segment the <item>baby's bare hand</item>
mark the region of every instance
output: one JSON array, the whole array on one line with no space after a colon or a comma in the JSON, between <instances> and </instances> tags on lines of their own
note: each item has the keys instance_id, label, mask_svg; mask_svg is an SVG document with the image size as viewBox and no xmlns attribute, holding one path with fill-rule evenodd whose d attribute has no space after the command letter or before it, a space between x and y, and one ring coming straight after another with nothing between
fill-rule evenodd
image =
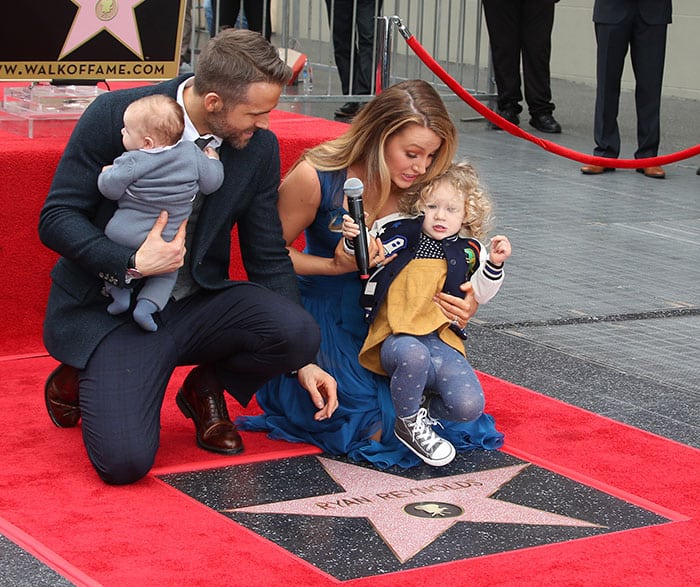
<instances>
[{"instance_id":1,"label":"baby's bare hand","mask_svg":"<svg viewBox=\"0 0 700 587\"><path fill-rule=\"evenodd\" d=\"M204 148L204 152L207 157L214 159L219 160L220 158L219 152L215 149L212 147L208 146Z\"/></svg>"}]
</instances>

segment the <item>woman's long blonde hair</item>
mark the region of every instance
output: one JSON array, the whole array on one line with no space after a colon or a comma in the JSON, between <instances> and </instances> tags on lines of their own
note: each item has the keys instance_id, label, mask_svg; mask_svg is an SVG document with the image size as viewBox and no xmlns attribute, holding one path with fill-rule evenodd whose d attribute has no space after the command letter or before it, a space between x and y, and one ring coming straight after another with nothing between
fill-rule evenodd
<instances>
[{"instance_id":1,"label":"woman's long blonde hair","mask_svg":"<svg viewBox=\"0 0 700 587\"><path fill-rule=\"evenodd\" d=\"M434 131L442 142L431 164L419 181L423 184L446 170L455 155L457 146L457 132L441 98L431 85L421 80L408 80L389 87L367 104L354 119L348 131L339 137L307 151L301 158L320 171L332 171L346 168L361 162L365 169L365 191L378 195L378 200L372 202L369 210L365 207L370 216L369 221L373 222L375 214L387 203L391 189L391 180L385 157L385 146L388 139L396 133L401 131L409 124L416 124Z\"/></svg>"}]
</instances>

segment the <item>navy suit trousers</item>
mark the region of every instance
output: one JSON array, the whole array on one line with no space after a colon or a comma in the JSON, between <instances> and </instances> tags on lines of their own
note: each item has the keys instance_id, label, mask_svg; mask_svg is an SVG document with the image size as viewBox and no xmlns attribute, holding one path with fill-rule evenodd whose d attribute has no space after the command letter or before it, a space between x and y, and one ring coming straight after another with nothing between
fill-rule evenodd
<instances>
[{"instance_id":1,"label":"navy suit trousers","mask_svg":"<svg viewBox=\"0 0 700 587\"><path fill-rule=\"evenodd\" d=\"M667 24L647 24L638 12L629 15L619 23L611 24L594 23L597 43L597 82L594 133L596 146L593 153L597 156L617 158L620 154L621 142L618 121L621 81L626 56L629 48L635 80L635 98L637 122L637 147L634 158L655 157L658 153L660 138L660 109L667 34Z\"/></svg>"},{"instance_id":2,"label":"navy suit trousers","mask_svg":"<svg viewBox=\"0 0 700 587\"><path fill-rule=\"evenodd\" d=\"M263 287L249 282L241 282L235 286L214 292L201 291L179 301L171 301L156 318L159 328L157 332L146 332L134 323L126 323L112 332L99 344L80 376L80 401L84 442L90 459L104 481L114 484L130 483L145 475L151 468L159 445L160 427L160 411L168 383L174 369L182 365L212 365L222 386L242 404L247 405L257 389L269 379L314 361L320 338L318 327L313 319L302 307Z\"/></svg>"}]
</instances>

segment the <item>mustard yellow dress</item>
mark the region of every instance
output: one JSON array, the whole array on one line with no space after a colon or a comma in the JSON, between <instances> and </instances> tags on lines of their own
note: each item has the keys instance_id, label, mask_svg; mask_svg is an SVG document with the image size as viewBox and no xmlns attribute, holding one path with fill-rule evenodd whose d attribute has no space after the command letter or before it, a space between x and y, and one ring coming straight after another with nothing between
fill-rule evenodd
<instances>
[{"instance_id":1,"label":"mustard yellow dress","mask_svg":"<svg viewBox=\"0 0 700 587\"><path fill-rule=\"evenodd\" d=\"M445 259L418 258L411 261L401 270L392 283L382 304L369 328L367 337L359 355L360 364L372 372L382 375L387 375L380 362L380 352L381 346L388 336L397 334L426 335L433 332L437 332L441 340L466 357L464 342L450 327L450 323L433 299L436 294L442 290L447 274L447 263Z\"/></svg>"}]
</instances>

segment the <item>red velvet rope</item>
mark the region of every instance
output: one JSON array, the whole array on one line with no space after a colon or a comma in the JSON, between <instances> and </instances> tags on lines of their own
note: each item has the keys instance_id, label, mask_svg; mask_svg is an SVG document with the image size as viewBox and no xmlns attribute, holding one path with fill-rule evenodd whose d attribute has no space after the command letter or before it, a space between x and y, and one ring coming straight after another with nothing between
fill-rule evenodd
<instances>
[{"instance_id":1,"label":"red velvet rope","mask_svg":"<svg viewBox=\"0 0 700 587\"><path fill-rule=\"evenodd\" d=\"M490 109L470 94L453 78L448 74L418 42L413 35L406 37L406 42L423 63L451 89L458 96L481 115L511 134L529 141L548 151L582 163L617 168L638 168L664 165L692 157L700 153L700 144L675 153L650 158L630 159L616 159L587 155L532 135L511 123Z\"/></svg>"}]
</instances>

